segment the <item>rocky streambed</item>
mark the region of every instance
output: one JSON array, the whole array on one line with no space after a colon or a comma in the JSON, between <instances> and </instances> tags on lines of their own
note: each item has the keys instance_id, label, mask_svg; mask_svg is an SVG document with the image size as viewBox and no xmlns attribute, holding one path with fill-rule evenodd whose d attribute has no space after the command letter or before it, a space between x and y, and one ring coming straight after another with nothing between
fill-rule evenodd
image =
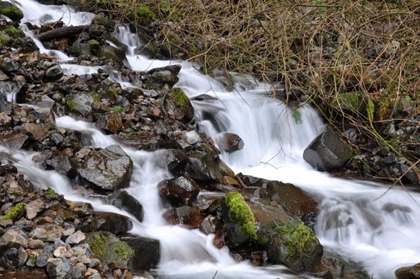
<instances>
[{"instance_id":1,"label":"rocky streambed","mask_svg":"<svg viewBox=\"0 0 420 279\"><path fill-rule=\"evenodd\" d=\"M154 271L161 258L160 242L152 236L146 237L128 233L144 218L143 206L128 190L136 163L122 147L151 152L157 160L160 167L168 170L170 177L159 182L157 190L165 209L163 216L167 223L198 230L207 235L214 234L213 243L216 248L229 247L230 255L237 261L247 261L256 266L275 264L286 265L293 273L324 278L370 278L365 273L348 269L353 266L331 253L326 253L313 231L319 208L320 198L291 184L234 173L220 158L220 152L234 152L242 149L244 143L236 134L224 133L215 144L212 139L197 130L197 122L191 102L182 89L174 88L179 79L180 65L172 65L145 71L133 71L128 67L125 54L129 49L118 40L118 23L100 14L95 16L89 25L68 29L61 20L37 26L24 22L19 5L2 1L0 12L9 19L0 19L1 36L0 77L0 206L0 258L1 274L6 278L132 278L134 274L149 278L158 276ZM116 208L115 212L96 212L89 202L71 202L52 189L54 185L43 185L32 177L25 177L14 164L19 163L19 156L29 157L32 164L42 170L66 177L72 189L87 200L94 199ZM305 157L316 168L329 171L343 168L351 158L351 151L335 136L329 136L327 131L309 147ZM81 66L97 66L96 71L78 75L70 74L69 64L61 64L53 53L41 53L35 42L22 31L36 34L47 49L56 49L75 57L69 63ZM373 163L384 162L386 170L405 171L408 166L380 148ZM112 138L113 144L101 147L93 146L94 140L87 130L98 130ZM79 125L92 125L79 129L64 125L66 115L81 121ZM326 146L340 157L332 161L321 152ZM408 169L407 176L414 184L416 178ZM212 97L200 94L195 100L204 100Z\"/></svg>"}]
</instances>

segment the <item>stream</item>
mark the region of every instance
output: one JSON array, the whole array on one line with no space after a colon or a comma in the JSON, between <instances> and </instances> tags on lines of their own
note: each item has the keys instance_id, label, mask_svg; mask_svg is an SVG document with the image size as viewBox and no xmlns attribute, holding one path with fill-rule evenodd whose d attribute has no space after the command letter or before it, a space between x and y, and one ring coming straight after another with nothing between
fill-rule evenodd
<instances>
[{"instance_id":1,"label":"stream","mask_svg":"<svg viewBox=\"0 0 420 279\"><path fill-rule=\"evenodd\" d=\"M198 128L216 141L221 132L235 133L241 137L245 144L242 150L232 153L222 153L221 157L235 172L294 184L320 198L320 211L315 227L316 234L326 250L336 253L346 260L354 262L374 278L384 279L395 278L394 271L400 267L420 263L420 195L414 192L409 195L402 189L395 187L383 196L389 186L373 182L339 179L315 170L302 159L303 151L313 139L325 129L325 125L315 110L308 106L297 108L299 120L293 111L281 102L268 96L269 86L255 81L249 76L246 80L238 76L235 90L229 92L217 81L200 73L193 64L185 61L167 61L153 60L141 55L134 55L134 48L142 44L137 36L122 26L117 30L116 37L128 47L127 62L133 71L144 71L177 63L182 66L178 83L174 86L182 89L191 98L203 94L212 95L216 100L192 100L198 122ZM164 278L211 278L217 273L217 278L297 278L288 274L286 266L255 267L245 262L239 263L229 256L228 248L216 249L212 243L213 235L206 236L197 230L188 230L180 226L167 225L162 216L163 210L156 187L161 180L171 178L171 174L161 162L160 151L146 152L123 147L134 163L134 171L127 191L139 200L145 211L144 221L140 223L133 218L134 227L131 233L160 239L161 245L161 259L157 272ZM0 151L12 153L17 168L39 187L50 186L69 200L90 202L96 210L114 212L129 216L129 214L98 200L84 198L72 189L70 181L56 172L41 170L31 159L34 154L18 150L8 150L0 145ZM67 6L46 6L32 0L16 0L25 16L22 22L30 22L37 25L61 19L67 25L79 25L90 24L94 14L77 12ZM59 127L78 130L90 135L93 147L106 147L115 143L112 138L103 134L91 124L76 120L68 116L58 116L55 123ZM59 51L47 49L34 37L40 52L57 57L65 74L78 75L97 72L99 68L69 64L71 57ZM22 28L27 36L34 36L22 23ZM13 89L7 99L13 101ZM118 73L111 77L118 82ZM132 85L122 84L124 88Z\"/></svg>"}]
</instances>

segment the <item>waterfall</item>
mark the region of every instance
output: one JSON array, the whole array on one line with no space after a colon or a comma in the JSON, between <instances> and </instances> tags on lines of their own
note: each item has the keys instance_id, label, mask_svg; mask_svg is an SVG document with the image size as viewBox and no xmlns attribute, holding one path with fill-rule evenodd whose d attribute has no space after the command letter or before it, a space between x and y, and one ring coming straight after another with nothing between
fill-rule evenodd
<instances>
[{"instance_id":1,"label":"waterfall","mask_svg":"<svg viewBox=\"0 0 420 279\"><path fill-rule=\"evenodd\" d=\"M268 85L255 81L237 87L231 92L227 92L221 84L197 71L195 65L184 61L170 61L152 60L144 56L134 54L134 48L140 44L138 37L130 33L128 29L121 25L115 37L128 46L128 63L133 71L143 71L178 63L182 67L176 87L182 88L191 99L202 94L207 94L215 98L211 100L192 100L200 130L215 139L223 132L235 133L243 139L245 145L243 150L231 154L222 152L221 158L236 172L294 184L320 197L320 213L314 229L324 247L337 253L344 258L357 263L375 278L395 278L394 272L397 268L420 262L420 207L420 196L412 191L409 195L397 186L381 198L388 186L370 182L339 179L312 169L302 158L303 149L326 127L315 111L307 105L292 110L281 102L267 96ZM162 242L162 257L158 271L165 278L211 278L217 272L217 278L293 278L284 273L285 268L281 266L258 268L245 263L236 263L225 249L216 249L212 244L212 235L206 236L198 231L167 225L161 216L162 210L156 187L158 182L172 177L161 160L160 151L150 152L132 150L124 147L125 151L134 161L134 169L128 192L139 200L145 210L144 223L134 221L132 233L157 238ZM96 210L110 211L129 216L127 213L94 199L86 200L71 189L70 181L53 171L40 170L31 160L31 154L22 151L10 150L0 146L0 153L7 153L22 173L41 187L50 186L68 199L90 202ZM20 4L25 16L24 20L36 24L55 21L62 17L65 23L75 25L89 24L93 17L90 13L76 12L68 6L46 6L31 0L15 0ZM109 137L104 135L91 124L64 116L56 119L57 126L69 129L76 129L91 136L91 146L104 147L116 143ZM57 56L65 73L78 75L97 72L100 67L91 67L68 64L70 57L63 53L46 49L35 37L34 39L41 52ZM33 36L32 32L23 27L27 36Z\"/></svg>"}]
</instances>

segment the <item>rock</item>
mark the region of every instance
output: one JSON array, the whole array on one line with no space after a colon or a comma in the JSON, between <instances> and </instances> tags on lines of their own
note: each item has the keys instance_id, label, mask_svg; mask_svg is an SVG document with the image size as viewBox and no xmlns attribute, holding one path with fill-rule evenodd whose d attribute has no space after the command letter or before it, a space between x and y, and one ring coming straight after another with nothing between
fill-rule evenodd
<instances>
[{"instance_id":1,"label":"rock","mask_svg":"<svg viewBox=\"0 0 420 279\"><path fill-rule=\"evenodd\" d=\"M329 129L322 133L314 139L304 151L303 156L304 160L317 170L322 171L330 171L339 169L345 166L346 163L350 160L352 156L352 152L350 147L345 144L340 140L339 136Z\"/></svg>"},{"instance_id":2,"label":"rock","mask_svg":"<svg viewBox=\"0 0 420 279\"><path fill-rule=\"evenodd\" d=\"M246 202L241 194L237 192L229 192L224 198L221 205L221 211L220 215L225 225L224 229L225 235L225 239L226 243L229 248L237 248L243 246L248 243L257 240L257 237L255 225L255 218L250 208Z\"/></svg>"},{"instance_id":3,"label":"rock","mask_svg":"<svg viewBox=\"0 0 420 279\"><path fill-rule=\"evenodd\" d=\"M122 119L121 113L115 112L116 113L112 113L100 114L95 123L95 126L99 129L103 130L108 133L114 134L118 132L122 127L123 124Z\"/></svg>"},{"instance_id":4,"label":"rock","mask_svg":"<svg viewBox=\"0 0 420 279\"><path fill-rule=\"evenodd\" d=\"M402 267L396 270L395 272L395 276L399 279L413 279L420 278L420 263L419 263L412 266Z\"/></svg>"},{"instance_id":5,"label":"rock","mask_svg":"<svg viewBox=\"0 0 420 279\"><path fill-rule=\"evenodd\" d=\"M46 207L46 206L42 199L37 199L30 202L26 205L26 218L30 220L36 217L38 213L45 209Z\"/></svg>"},{"instance_id":6,"label":"rock","mask_svg":"<svg viewBox=\"0 0 420 279\"><path fill-rule=\"evenodd\" d=\"M323 247L311 229L303 224L303 222L296 220L286 225L285 225L275 219L261 228L258 233L259 237L265 245L268 255L268 259L273 263L278 264L282 263L295 272L310 271L316 270L321 263L323 252Z\"/></svg>"},{"instance_id":7,"label":"rock","mask_svg":"<svg viewBox=\"0 0 420 279\"><path fill-rule=\"evenodd\" d=\"M180 150L176 149L168 149L162 152L165 152L162 157L164 157L169 171L174 175L177 176L184 168L189 160L189 159L186 153Z\"/></svg>"},{"instance_id":8,"label":"rock","mask_svg":"<svg viewBox=\"0 0 420 279\"><path fill-rule=\"evenodd\" d=\"M73 94L66 97L66 105L69 110L73 112L76 112L83 116L87 118L91 118L92 110L91 104L93 103L93 99L91 95L89 94L79 93L81 94Z\"/></svg>"},{"instance_id":9,"label":"rock","mask_svg":"<svg viewBox=\"0 0 420 279\"><path fill-rule=\"evenodd\" d=\"M154 85L155 83L157 87L160 87L167 83L171 88L173 86L179 81L178 74L181 69L181 65L171 65L161 68L155 68L147 72L147 73L151 75L151 79Z\"/></svg>"},{"instance_id":10,"label":"rock","mask_svg":"<svg viewBox=\"0 0 420 279\"><path fill-rule=\"evenodd\" d=\"M204 219L204 218L201 214L200 209L197 207L182 206L182 207L170 209L163 214L163 216L168 223L173 225L178 224L186 225L190 228L198 228L201 223Z\"/></svg>"},{"instance_id":11,"label":"rock","mask_svg":"<svg viewBox=\"0 0 420 279\"><path fill-rule=\"evenodd\" d=\"M100 58L109 59L113 61L119 63L117 64L123 65L126 60L126 58L125 51L121 49L116 48L110 45L103 45L102 47L101 45L99 52L99 56Z\"/></svg>"},{"instance_id":12,"label":"rock","mask_svg":"<svg viewBox=\"0 0 420 279\"><path fill-rule=\"evenodd\" d=\"M206 217L200 225L199 230L203 233L207 235L211 234L212 233L214 234L216 231L216 227L217 219L214 217L210 215Z\"/></svg>"},{"instance_id":13,"label":"rock","mask_svg":"<svg viewBox=\"0 0 420 279\"><path fill-rule=\"evenodd\" d=\"M15 5L11 3L2 1L0 3L0 14L4 15L11 19L13 21L15 21L20 22L20 21L23 17L24 16L22 11Z\"/></svg>"},{"instance_id":14,"label":"rock","mask_svg":"<svg viewBox=\"0 0 420 279\"><path fill-rule=\"evenodd\" d=\"M223 133L219 135L216 137L215 142L219 148L221 150L228 153L232 153L239 150L243 149L244 145L244 143L242 139L237 135L232 133Z\"/></svg>"},{"instance_id":15,"label":"rock","mask_svg":"<svg viewBox=\"0 0 420 279\"><path fill-rule=\"evenodd\" d=\"M119 192L118 193L116 197L112 199L111 203L118 208L122 209L127 212L133 215L138 220L141 222L143 221L144 212L143 211L143 207L136 198L135 198L126 191L124 190L123 190Z\"/></svg>"},{"instance_id":16,"label":"rock","mask_svg":"<svg viewBox=\"0 0 420 279\"><path fill-rule=\"evenodd\" d=\"M19 131L21 132L13 132L5 134L0 134L0 144L10 148L19 150L20 149L24 149L25 146L28 142L29 136L23 131Z\"/></svg>"},{"instance_id":17,"label":"rock","mask_svg":"<svg viewBox=\"0 0 420 279\"><path fill-rule=\"evenodd\" d=\"M119 214L108 212L93 212L92 222L82 225L81 230L84 232L89 232L104 231L109 232L115 234L123 233L127 232L133 228L132 222L129 218Z\"/></svg>"},{"instance_id":18,"label":"rock","mask_svg":"<svg viewBox=\"0 0 420 279\"><path fill-rule=\"evenodd\" d=\"M45 77L50 81L52 81L57 80L63 76L63 72L59 64L55 64L47 69L45 73Z\"/></svg>"},{"instance_id":19,"label":"rock","mask_svg":"<svg viewBox=\"0 0 420 279\"><path fill-rule=\"evenodd\" d=\"M190 131L183 134L182 139L186 141L189 145L193 145L200 141L201 139L199 134L195 131Z\"/></svg>"},{"instance_id":20,"label":"rock","mask_svg":"<svg viewBox=\"0 0 420 279\"><path fill-rule=\"evenodd\" d=\"M276 202L281 205L288 214L292 216L296 216L300 218L307 214L312 213L318 213L317 201L307 193L292 184L288 183L284 183L276 181L271 181L266 184L266 188L260 188L260 194L261 198L267 199L269 201Z\"/></svg>"},{"instance_id":21,"label":"rock","mask_svg":"<svg viewBox=\"0 0 420 279\"><path fill-rule=\"evenodd\" d=\"M2 69L6 72L14 72L18 70L20 66L14 59L8 57L4 57L0 62L1 62L0 67ZM0 4L7 3L9 2L0 2ZM4 84L3 81L2 83Z\"/></svg>"},{"instance_id":22,"label":"rock","mask_svg":"<svg viewBox=\"0 0 420 279\"><path fill-rule=\"evenodd\" d=\"M67 156L62 156L58 155L60 156L54 156L50 159L47 159L45 162L47 166L51 167L59 173L66 176L70 178L74 178L77 174L77 164Z\"/></svg>"},{"instance_id":23,"label":"rock","mask_svg":"<svg viewBox=\"0 0 420 279\"><path fill-rule=\"evenodd\" d=\"M86 235L82 232L80 231L78 231L73 234L70 235L66 240L66 244L75 245L73 244L78 244L84 240L86 239Z\"/></svg>"},{"instance_id":24,"label":"rock","mask_svg":"<svg viewBox=\"0 0 420 279\"><path fill-rule=\"evenodd\" d=\"M291 217L289 215L282 206L274 204L271 202L260 199L260 200L248 202L249 206L253 213L257 222L262 226L263 226L272 220L276 219L280 221L285 224L289 223L291 221Z\"/></svg>"},{"instance_id":25,"label":"rock","mask_svg":"<svg viewBox=\"0 0 420 279\"><path fill-rule=\"evenodd\" d=\"M195 180L202 181L211 181L218 182L223 184L225 180L224 177L226 176L231 177L235 177L234 173L218 156L216 157L209 153L204 154L200 152L196 152L190 155L189 161L183 172L184 175Z\"/></svg>"},{"instance_id":26,"label":"rock","mask_svg":"<svg viewBox=\"0 0 420 279\"><path fill-rule=\"evenodd\" d=\"M78 167L78 173L81 178L102 189L111 191L122 188L127 187L132 173L133 165L132 161L122 149L122 148L116 145L112 145L104 149L94 150L87 160Z\"/></svg>"},{"instance_id":27,"label":"rock","mask_svg":"<svg viewBox=\"0 0 420 279\"><path fill-rule=\"evenodd\" d=\"M3 234L1 238L5 243L13 244L11 243L17 244L17 246L21 246L25 248L28 248L27 234L23 231L21 229L17 228L9 227Z\"/></svg>"},{"instance_id":28,"label":"rock","mask_svg":"<svg viewBox=\"0 0 420 279\"><path fill-rule=\"evenodd\" d=\"M47 266L48 262L47 263L48 258L52 257L53 255L54 246L51 244L49 244L45 246L43 250L36 258L36 266L39 267L43 267Z\"/></svg>"},{"instance_id":29,"label":"rock","mask_svg":"<svg viewBox=\"0 0 420 279\"><path fill-rule=\"evenodd\" d=\"M183 176L181 176L176 178L165 180L159 183L158 187L159 195L163 198L170 202L172 206L187 205L191 205L196 199L199 193L200 189L197 183L193 180Z\"/></svg>"},{"instance_id":30,"label":"rock","mask_svg":"<svg viewBox=\"0 0 420 279\"><path fill-rule=\"evenodd\" d=\"M47 271L49 278L63 278L70 273L71 268L69 263L68 262L64 262L60 259L55 258L51 258L54 260L49 260L48 263L47 267Z\"/></svg>"},{"instance_id":31,"label":"rock","mask_svg":"<svg viewBox=\"0 0 420 279\"><path fill-rule=\"evenodd\" d=\"M61 238L62 234L65 230L65 229L60 226L53 224L47 224L45 225L39 225L34 228L35 229L31 231L30 236L31 237L37 239L43 240L44 241L53 242Z\"/></svg>"},{"instance_id":32,"label":"rock","mask_svg":"<svg viewBox=\"0 0 420 279\"><path fill-rule=\"evenodd\" d=\"M194 110L189 99L182 89L177 88L173 88L169 91L167 99L166 97L163 105L167 114L172 115L176 119L184 123L188 123L193 119L194 115Z\"/></svg>"},{"instance_id":33,"label":"rock","mask_svg":"<svg viewBox=\"0 0 420 279\"><path fill-rule=\"evenodd\" d=\"M124 241L134 252L133 258L129 261L128 266L131 271L136 274L146 270L149 270L156 267L160 260L160 244L159 240L155 239L137 236L132 235L128 234L125 234L120 237L121 241Z\"/></svg>"},{"instance_id":34,"label":"rock","mask_svg":"<svg viewBox=\"0 0 420 279\"><path fill-rule=\"evenodd\" d=\"M118 267L125 267L128 265L128 261L131 260L134 255L133 249L128 246L126 242L122 241L112 234L108 232L99 232L91 234L88 238L87 242L94 256L98 258L102 263L104 267L108 267L108 265L112 263Z\"/></svg>"},{"instance_id":35,"label":"rock","mask_svg":"<svg viewBox=\"0 0 420 279\"><path fill-rule=\"evenodd\" d=\"M0 263L0 265L10 270L13 269L20 267L24 265L28 257L28 255L24 248L19 246L15 244L9 244L4 251L1 252Z\"/></svg>"}]
</instances>

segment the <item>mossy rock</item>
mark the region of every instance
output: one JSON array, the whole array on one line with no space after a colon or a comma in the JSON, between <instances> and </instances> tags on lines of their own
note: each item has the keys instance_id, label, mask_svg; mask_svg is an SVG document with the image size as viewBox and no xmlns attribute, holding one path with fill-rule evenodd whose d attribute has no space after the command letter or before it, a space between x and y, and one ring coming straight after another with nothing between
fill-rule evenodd
<instances>
[{"instance_id":1,"label":"mossy rock","mask_svg":"<svg viewBox=\"0 0 420 279\"><path fill-rule=\"evenodd\" d=\"M23 216L25 212L25 204L21 203L18 203L5 214L0 220L17 220Z\"/></svg>"},{"instance_id":2,"label":"mossy rock","mask_svg":"<svg viewBox=\"0 0 420 279\"><path fill-rule=\"evenodd\" d=\"M321 259L323 254L323 247L320 243L314 232L301 221L297 220L291 222L286 225L277 220L273 220L262 227L258 234L261 243L265 245L268 255L270 261L276 264L282 263L294 271L299 272L308 271L308 272L316 270L321 263Z\"/></svg>"},{"instance_id":3,"label":"mossy rock","mask_svg":"<svg viewBox=\"0 0 420 279\"><path fill-rule=\"evenodd\" d=\"M169 91L167 100L165 102L165 109L168 113L173 115L177 119L185 123L186 123L192 120L194 116L194 110L188 97L182 89L178 88L173 88Z\"/></svg>"},{"instance_id":4,"label":"mossy rock","mask_svg":"<svg viewBox=\"0 0 420 279\"><path fill-rule=\"evenodd\" d=\"M349 112L358 113L362 113L366 110L366 106L367 102L366 97L363 93L359 92L349 92L347 93L341 93L337 94L334 101L332 102L334 106L337 110L344 110Z\"/></svg>"},{"instance_id":5,"label":"mossy rock","mask_svg":"<svg viewBox=\"0 0 420 279\"><path fill-rule=\"evenodd\" d=\"M245 240L256 241L257 239L257 235L255 225L255 218L253 213L241 194L238 192L229 192L224 198L224 204L227 210L227 214L223 214L224 221L227 225L227 229L231 229L235 230L234 226L229 226L229 224L236 224L241 235L237 237L245 238L241 242L247 241ZM235 242L233 239L229 242ZM237 236L237 233L232 234Z\"/></svg>"},{"instance_id":6,"label":"mossy rock","mask_svg":"<svg viewBox=\"0 0 420 279\"><path fill-rule=\"evenodd\" d=\"M100 232L92 234L88 237L87 242L94 256L101 260L102 264L106 266L111 263L114 263L118 266L127 266L128 262L134 255L134 251L123 241L122 241L114 235L108 232Z\"/></svg>"},{"instance_id":7,"label":"mossy rock","mask_svg":"<svg viewBox=\"0 0 420 279\"><path fill-rule=\"evenodd\" d=\"M24 16L22 11L15 5L8 2L6 2L2 1L1 3L0 1L0 13L14 21L20 22L20 21Z\"/></svg>"}]
</instances>

